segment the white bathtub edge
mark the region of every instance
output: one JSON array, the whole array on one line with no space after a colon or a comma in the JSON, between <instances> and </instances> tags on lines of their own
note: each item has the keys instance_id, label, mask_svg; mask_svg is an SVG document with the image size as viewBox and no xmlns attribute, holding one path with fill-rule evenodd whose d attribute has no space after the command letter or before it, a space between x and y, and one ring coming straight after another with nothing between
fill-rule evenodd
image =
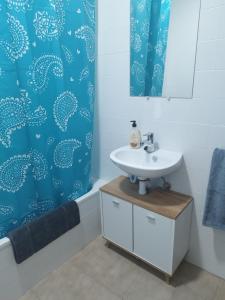
<instances>
[{"instance_id":1,"label":"white bathtub edge","mask_svg":"<svg viewBox=\"0 0 225 300\"><path fill-rule=\"evenodd\" d=\"M76 200L78 204L78 205L84 201L85 200L91 197L99 191L100 187L107 183L108 181L109 180L98 179L95 183L93 187L89 192L77 199ZM6 237L5 237L1 239L0 240L0 252L7 247L11 246L10 240Z\"/></svg>"}]
</instances>

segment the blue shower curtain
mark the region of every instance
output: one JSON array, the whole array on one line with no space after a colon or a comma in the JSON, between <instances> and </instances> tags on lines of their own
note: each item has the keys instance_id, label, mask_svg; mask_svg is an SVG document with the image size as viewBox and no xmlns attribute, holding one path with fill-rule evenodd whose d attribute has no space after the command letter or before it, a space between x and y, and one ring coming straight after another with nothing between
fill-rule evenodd
<instances>
[{"instance_id":1,"label":"blue shower curtain","mask_svg":"<svg viewBox=\"0 0 225 300\"><path fill-rule=\"evenodd\" d=\"M93 119L95 92L95 0L0 0L0 15L1 19L0 34L0 237L4 237L12 229L42 215L66 201L75 199L90 190L92 182L90 173L91 165L91 154L93 135Z\"/></svg>"},{"instance_id":2,"label":"blue shower curtain","mask_svg":"<svg viewBox=\"0 0 225 300\"><path fill-rule=\"evenodd\" d=\"M165 64L169 24L170 16L171 0L131 0L131 54L130 58L131 74L130 82L131 90L131 96L162 96L163 85Z\"/></svg>"}]
</instances>

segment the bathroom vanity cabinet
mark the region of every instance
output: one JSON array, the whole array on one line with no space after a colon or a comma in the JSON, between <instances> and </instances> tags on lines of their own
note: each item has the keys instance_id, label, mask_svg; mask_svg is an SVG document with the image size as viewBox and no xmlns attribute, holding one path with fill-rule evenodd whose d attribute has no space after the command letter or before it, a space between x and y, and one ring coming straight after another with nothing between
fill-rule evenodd
<instances>
[{"instance_id":1,"label":"bathroom vanity cabinet","mask_svg":"<svg viewBox=\"0 0 225 300\"><path fill-rule=\"evenodd\" d=\"M192 197L171 191L155 190L146 195L138 195L138 185L130 183L128 178L121 176L101 188L102 235L108 241L113 243L165 273L167 281L172 276L189 249L189 243L192 209Z\"/></svg>"}]
</instances>

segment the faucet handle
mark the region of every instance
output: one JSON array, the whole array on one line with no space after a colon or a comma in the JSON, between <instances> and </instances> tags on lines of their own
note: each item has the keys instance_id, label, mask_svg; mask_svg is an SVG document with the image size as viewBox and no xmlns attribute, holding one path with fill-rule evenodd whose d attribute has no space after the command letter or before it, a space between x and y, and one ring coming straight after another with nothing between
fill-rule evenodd
<instances>
[{"instance_id":1,"label":"faucet handle","mask_svg":"<svg viewBox=\"0 0 225 300\"><path fill-rule=\"evenodd\" d=\"M146 136L147 137L147 141L151 141L153 144L154 138L154 133L150 132L147 133L142 136Z\"/></svg>"}]
</instances>

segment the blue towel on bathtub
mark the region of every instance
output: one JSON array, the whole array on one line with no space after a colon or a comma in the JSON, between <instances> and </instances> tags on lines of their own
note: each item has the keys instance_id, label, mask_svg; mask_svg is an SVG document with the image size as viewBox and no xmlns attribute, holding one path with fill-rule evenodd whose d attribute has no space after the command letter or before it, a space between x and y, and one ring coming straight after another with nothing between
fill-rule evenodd
<instances>
[{"instance_id":1,"label":"blue towel on bathtub","mask_svg":"<svg viewBox=\"0 0 225 300\"><path fill-rule=\"evenodd\" d=\"M22 262L37 252L62 235L66 232L74 227L80 223L80 218L79 207L75 201L70 201L57 208L45 215L37 219L10 232L8 236L11 242L13 248L15 259L18 264Z\"/></svg>"},{"instance_id":2,"label":"blue towel on bathtub","mask_svg":"<svg viewBox=\"0 0 225 300\"><path fill-rule=\"evenodd\" d=\"M204 214L203 219L203 225L219 229L225 230L225 150L219 149L215 149L213 154L210 173L209 181L208 185L206 202Z\"/></svg>"}]
</instances>

